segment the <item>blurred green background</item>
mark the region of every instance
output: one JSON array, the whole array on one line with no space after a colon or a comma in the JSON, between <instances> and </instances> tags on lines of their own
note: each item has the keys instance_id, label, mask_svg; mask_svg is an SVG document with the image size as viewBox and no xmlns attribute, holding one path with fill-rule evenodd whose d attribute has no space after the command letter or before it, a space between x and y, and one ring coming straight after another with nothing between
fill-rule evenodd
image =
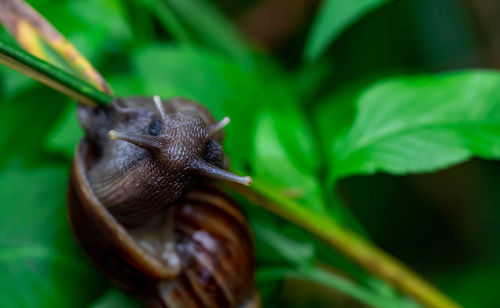
<instances>
[{"instance_id":1,"label":"blurred green background","mask_svg":"<svg viewBox=\"0 0 500 308\"><path fill-rule=\"evenodd\" d=\"M234 165L317 213L326 213L359 232L402 261L465 307L500 307L497 289L500 276L500 189L500 163L471 156L498 159L500 139L500 78L495 71L484 70L445 74L460 69L495 69L500 68L500 2L493 0L426 0L360 1L359 8L345 1L276 0L31 0L31 4L76 46L108 80L117 96L135 95L187 96L208 106L218 119L229 114L233 120L227 131L226 150ZM65 217L65 197L66 181L74 148L82 134L75 117L76 105L64 96L4 67L0 67L0 303L5 307L112 307L136 304L134 300L113 289L85 259L72 238ZM415 307L419 304L397 292L305 232L240 198L254 230L257 245L258 283L265 307ZM435 114L470 124L469 116L483 106L481 122L453 131L461 139L448 148L450 137L436 141L447 146L431 148L402 144L409 152L400 168L398 156L383 163L370 152L355 161L369 161L354 171L354 158L342 160L339 153L357 145L347 139L361 132L363 109L354 106L360 99L373 100L373 118L395 124ZM404 79L393 83L398 96L372 87L395 75ZM403 101L407 109L391 113L383 107ZM483 123L481 145L475 133L478 123ZM3 29L0 39L16 44ZM328 25L339 23L334 32Z\"/></svg>"}]
</instances>

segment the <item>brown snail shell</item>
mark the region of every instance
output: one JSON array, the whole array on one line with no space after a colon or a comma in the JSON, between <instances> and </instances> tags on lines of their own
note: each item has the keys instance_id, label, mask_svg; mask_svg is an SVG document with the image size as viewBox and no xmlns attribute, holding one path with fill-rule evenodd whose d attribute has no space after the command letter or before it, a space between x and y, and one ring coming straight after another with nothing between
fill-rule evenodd
<instances>
[{"instance_id":1,"label":"brown snail shell","mask_svg":"<svg viewBox=\"0 0 500 308\"><path fill-rule=\"evenodd\" d=\"M73 163L68 190L68 214L71 226L79 243L88 256L111 281L124 290L143 297L149 306L158 307L260 307L259 299L254 287L254 261L252 236L247 222L236 203L222 192L207 183L202 181L179 199L140 224L127 225L119 222L96 196L89 181L88 172L101 153L88 138L84 138L79 144Z\"/></svg>"}]
</instances>

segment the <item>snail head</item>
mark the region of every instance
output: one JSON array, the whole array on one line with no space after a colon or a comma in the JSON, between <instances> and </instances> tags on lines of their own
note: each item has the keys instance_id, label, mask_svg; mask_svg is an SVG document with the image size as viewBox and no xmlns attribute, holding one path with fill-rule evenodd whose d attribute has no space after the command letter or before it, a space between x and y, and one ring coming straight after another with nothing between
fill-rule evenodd
<instances>
[{"instance_id":1,"label":"snail head","mask_svg":"<svg viewBox=\"0 0 500 308\"><path fill-rule=\"evenodd\" d=\"M226 180L247 185L251 184L251 178L238 176L214 165L203 159L208 141L215 134L224 128L229 122L229 118L225 117L221 121L211 125L206 124L198 113L194 111L182 111L170 114L166 113L159 97L155 95L154 100L155 106L159 113L161 121L161 127L159 135L140 135L124 133L111 130L108 133L109 138L128 142L145 149L152 153L161 164L171 172L186 172L208 177Z\"/></svg>"}]
</instances>

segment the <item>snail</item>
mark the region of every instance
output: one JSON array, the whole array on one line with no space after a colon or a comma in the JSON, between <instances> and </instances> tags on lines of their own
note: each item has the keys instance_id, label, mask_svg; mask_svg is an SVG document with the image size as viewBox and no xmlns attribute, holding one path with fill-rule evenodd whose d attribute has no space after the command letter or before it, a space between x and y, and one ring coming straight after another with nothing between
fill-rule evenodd
<instances>
[{"instance_id":1,"label":"snail","mask_svg":"<svg viewBox=\"0 0 500 308\"><path fill-rule=\"evenodd\" d=\"M221 144L224 134L222 130L229 121L228 117L217 123L207 109L195 102L179 98L163 100L156 96L152 98L141 97L115 98L111 105L95 107L79 106L78 117L86 135L79 143L74 159L68 186L68 217L75 237L88 256L113 283L124 290L142 297L150 307L260 307L259 296L254 287L253 239L247 221L234 201L212 185L208 179L215 178L250 185L251 177L240 177L225 170L228 165Z\"/></svg>"}]
</instances>

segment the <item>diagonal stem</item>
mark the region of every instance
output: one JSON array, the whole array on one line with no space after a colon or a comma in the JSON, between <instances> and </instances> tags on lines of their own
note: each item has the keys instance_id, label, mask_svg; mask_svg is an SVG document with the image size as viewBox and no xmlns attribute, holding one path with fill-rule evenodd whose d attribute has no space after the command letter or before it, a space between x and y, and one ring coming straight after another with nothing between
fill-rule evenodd
<instances>
[{"instance_id":1,"label":"diagonal stem","mask_svg":"<svg viewBox=\"0 0 500 308\"><path fill-rule=\"evenodd\" d=\"M343 227L336 221L328 216L316 214L292 200L284 197L271 188L258 181L254 181L251 188L224 182L224 187L230 187L232 191L239 193L253 203L261 206L267 210L293 223L318 237L350 259L356 262L372 274L385 280L408 295L416 299L426 306L434 308L457 308L461 306L424 280L399 261L358 235Z\"/></svg>"},{"instance_id":2,"label":"diagonal stem","mask_svg":"<svg viewBox=\"0 0 500 308\"><path fill-rule=\"evenodd\" d=\"M107 104L111 102L112 98L108 95L98 90L92 86L46 62L17 49L12 48L1 42L0 43L0 63L5 65L42 83L72 98L81 103L92 107L101 104Z\"/></svg>"}]
</instances>

